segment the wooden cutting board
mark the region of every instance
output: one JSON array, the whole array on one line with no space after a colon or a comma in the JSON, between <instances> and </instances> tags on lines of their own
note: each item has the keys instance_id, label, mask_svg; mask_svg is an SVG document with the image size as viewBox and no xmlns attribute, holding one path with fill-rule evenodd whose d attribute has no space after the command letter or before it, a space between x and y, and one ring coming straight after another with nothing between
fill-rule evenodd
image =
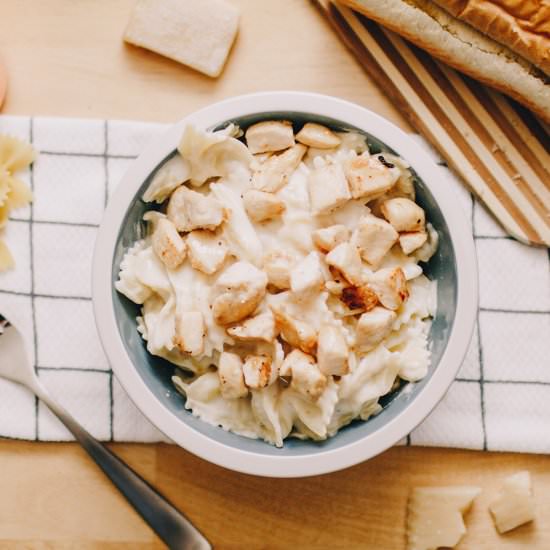
<instances>
[{"instance_id":1,"label":"wooden cutting board","mask_svg":"<svg viewBox=\"0 0 550 550\"><path fill-rule=\"evenodd\" d=\"M547 128L536 119L534 115L510 99L439 62L401 37L339 3L328 0L314 0L343 40L369 74L387 94L416 130L432 144L446 161L488 208L511 236L527 244L550 246L550 135Z\"/></svg>"}]
</instances>

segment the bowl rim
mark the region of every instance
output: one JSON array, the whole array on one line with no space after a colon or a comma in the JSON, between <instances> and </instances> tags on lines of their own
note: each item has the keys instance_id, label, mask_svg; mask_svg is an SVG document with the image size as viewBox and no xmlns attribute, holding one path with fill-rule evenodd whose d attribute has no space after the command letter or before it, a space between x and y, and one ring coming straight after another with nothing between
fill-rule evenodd
<instances>
[{"instance_id":1,"label":"bowl rim","mask_svg":"<svg viewBox=\"0 0 550 550\"><path fill-rule=\"evenodd\" d=\"M366 108L338 98L309 92L277 91L237 96L208 106L191 114L172 126L149 146L129 167L108 204L96 238L92 268L92 298L96 325L102 345L117 378L139 410L162 432L181 447L210 462L243 473L273 477L302 477L330 473L362 462L384 451L404 438L428 415L443 397L453 381L467 351L475 323L478 291L476 254L470 226L463 211L456 207L457 199L454 191L447 186L437 185L442 176L442 170L412 138L392 123ZM196 431L167 409L150 390L127 354L117 327L112 291L112 264L119 232L129 205L146 178L177 147L184 125L190 123L203 128L212 127L224 121L257 113L275 113L284 111L315 115L334 119L368 132L407 159L434 197L447 223L456 258L457 302L454 321L446 347L432 376L420 393L404 410L372 434L336 449L322 450L299 456L269 456L230 447Z\"/></svg>"}]
</instances>

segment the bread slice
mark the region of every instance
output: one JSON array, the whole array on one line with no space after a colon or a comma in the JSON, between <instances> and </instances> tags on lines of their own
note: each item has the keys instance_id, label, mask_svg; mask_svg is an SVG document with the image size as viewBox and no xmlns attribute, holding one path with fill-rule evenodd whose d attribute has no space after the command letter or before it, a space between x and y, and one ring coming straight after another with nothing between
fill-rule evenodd
<instances>
[{"instance_id":1,"label":"bread slice","mask_svg":"<svg viewBox=\"0 0 550 550\"><path fill-rule=\"evenodd\" d=\"M505 93L526 106L547 122L550 122L550 78L532 64L508 48L487 37L469 25L453 17L431 0L341 0L342 4L346 5L394 31L449 65L476 79Z\"/></svg>"},{"instance_id":2,"label":"bread slice","mask_svg":"<svg viewBox=\"0 0 550 550\"><path fill-rule=\"evenodd\" d=\"M139 0L135 6L125 32L124 41L145 48L180 62L212 77L218 76L222 70L238 29L239 11L231 4L223 0Z\"/></svg>"},{"instance_id":3,"label":"bread slice","mask_svg":"<svg viewBox=\"0 0 550 550\"><path fill-rule=\"evenodd\" d=\"M459 19L464 21L499 42L505 45L540 68L545 74L550 75L550 4L541 0L523 1L509 0L433 0L440 6Z\"/></svg>"}]
</instances>

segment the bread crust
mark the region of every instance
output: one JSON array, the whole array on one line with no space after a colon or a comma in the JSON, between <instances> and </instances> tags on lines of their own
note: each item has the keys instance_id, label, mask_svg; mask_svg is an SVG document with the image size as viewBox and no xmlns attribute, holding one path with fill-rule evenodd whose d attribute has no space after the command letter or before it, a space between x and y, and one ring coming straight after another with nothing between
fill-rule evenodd
<instances>
[{"instance_id":1,"label":"bread crust","mask_svg":"<svg viewBox=\"0 0 550 550\"><path fill-rule=\"evenodd\" d=\"M486 36L469 25L457 19L430 0L341 0L341 3L350 7L397 33L428 52L434 57L464 73L510 96L530 109L544 120L550 122L550 78L532 64L505 46Z\"/></svg>"},{"instance_id":2,"label":"bread crust","mask_svg":"<svg viewBox=\"0 0 550 550\"><path fill-rule=\"evenodd\" d=\"M473 0L433 0L440 6L456 17L464 21L499 42L507 46L537 66L548 75L550 75L550 4L539 0Z\"/></svg>"}]
</instances>

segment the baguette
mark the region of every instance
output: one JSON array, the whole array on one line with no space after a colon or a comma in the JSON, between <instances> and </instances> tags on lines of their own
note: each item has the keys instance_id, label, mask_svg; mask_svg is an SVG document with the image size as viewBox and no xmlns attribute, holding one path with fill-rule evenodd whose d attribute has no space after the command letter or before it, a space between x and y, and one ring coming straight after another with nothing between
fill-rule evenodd
<instances>
[{"instance_id":1,"label":"baguette","mask_svg":"<svg viewBox=\"0 0 550 550\"><path fill-rule=\"evenodd\" d=\"M346 5L394 31L447 64L472 77L507 94L530 109L544 120L550 123L550 78L534 65L505 46L486 36L469 25L455 18L430 0L341 0L342 4Z\"/></svg>"},{"instance_id":2,"label":"baguette","mask_svg":"<svg viewBox=\"0 0 550 550\"><path fill-rule=\"evenodd\" d=\"M457 18L462 20L499 42L505 45L540 68L545 74L550 75L550 4L541 0L532 0L528 1L516 0L433 0L440 6Z\"/></svg>"}]
</instances>

